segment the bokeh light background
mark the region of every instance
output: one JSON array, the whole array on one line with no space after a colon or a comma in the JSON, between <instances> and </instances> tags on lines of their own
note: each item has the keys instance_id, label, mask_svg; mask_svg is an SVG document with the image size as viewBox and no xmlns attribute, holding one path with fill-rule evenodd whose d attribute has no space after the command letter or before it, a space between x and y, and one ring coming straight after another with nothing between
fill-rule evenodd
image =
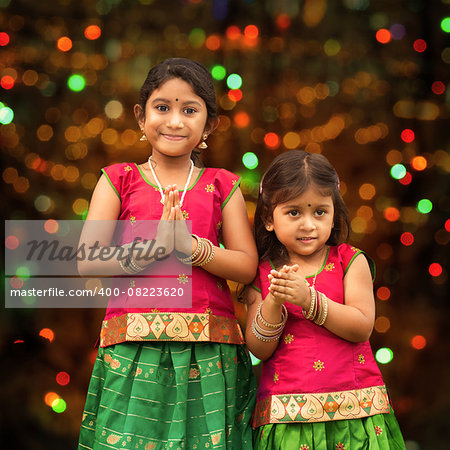
<instances>
[{"instance_id":1,"label":"bokeh light background","mask_svg":"<svg viewBox=\"0 0 450 450\"><path fill-rule=\"evenodd\" d=\"M150 67L167 57L180 56L199 60L211 70L216 84L220 124L203 156L206 165L224 167L243 176L242 188L252 220L260 177L276 154L298 148L326 155L340 173L342 193L350 211L352 228L351 243L366 250L377 262L375 287L377 316L371 342L387 384L409 450L436 450L448 448L449 400L448 266L447 261L450 225L448 188L449 156L449 134L450 0L283 0L183 0L40 0L0 0L0 140L2 151L2 209L6 219L84 219L101 166L124 161L143 162L148 156L148 144L139 140L140 134L132 112L140 87ZM2 364L1 379L3 403L1 447L8 450L61 449L75 448L103 310L32 309L33 299L28 299L29 309L2 309L0 327ZM14 236L5 236L7 246L15 246ZM244 307L236 305L238 316L244 321Z\"/></svg>"}]
</instances>

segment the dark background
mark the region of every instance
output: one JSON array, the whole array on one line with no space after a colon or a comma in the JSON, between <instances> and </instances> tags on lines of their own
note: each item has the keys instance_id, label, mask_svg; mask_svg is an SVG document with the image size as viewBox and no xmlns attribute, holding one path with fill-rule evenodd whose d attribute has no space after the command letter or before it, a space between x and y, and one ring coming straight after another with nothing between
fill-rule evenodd
<instances>
[{"instance_id":1,"label":"dark background","mask_svg":"<svg viewBox=\"0 0 450 450\"><path fill-rule=\"evenodd\" d=\"M0 140L2 151L2 209L6 219L83 219L101 167L118 161L143 162L149 155L148 143L142 143L132 109L149 68L167 57L180 56L198 60L210 69L219 64L242 77L242 100L230 101L226 79L215 81L221 122L203 155L204 165L224 167L243 176L242 188L252 220L260 177L275 155L296 147L325 154L337 169L352 222L351 243L367 251L377 263L376 293L377 319L371 340L374 352L381 348L391 348L393 359L380 366L409 450L436 450L448 448L449 368L447 243L450 228L448 187L449 157L449 89L450 39L440 22L450 15L450 0L340 0L266 1L58 0L46 1L0 0L0 119ZM75 448L103 310L69 309L35 309L31 303L27 309L2 309L0 320L1 385L2 401L0 447L9 450L43 450ZM65 401L66 409L59 413L46 404L45 395L52 391ZM84 89L74 92L66 85L70 75L82 75L86 82ZM255 169L247 169L241 160L245 152L254 152L260 161ZM393 179L390 168L401 163L407 172L406 178ZM94 39L85 38L85 28L97 24L102 34ZM73 42L67 51L58 50L57 40L65 36ZM433 205L430 212L419 211L416 204L426 198ZM59 385L55 376L62 371L70 376L69 384ZM245 320L243 305L236 304L239 319ZM414 132L413 140L402 134L405 129ZM5 119L9 112L8 107L15 113L12 122Z\"/></svg>"}]
</instances>

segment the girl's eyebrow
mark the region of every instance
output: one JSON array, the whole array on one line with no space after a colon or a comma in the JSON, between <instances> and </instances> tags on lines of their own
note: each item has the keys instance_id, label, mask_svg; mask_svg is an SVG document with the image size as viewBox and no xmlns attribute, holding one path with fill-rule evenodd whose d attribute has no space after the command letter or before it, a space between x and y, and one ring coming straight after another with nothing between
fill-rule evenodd
<instances>
[{"instance_id":1,"label":"girl's eyebrow","mask_svg":"<svg viewBox=\"0 0 450 450\"><path fill-rule=\"evenodd\" d=\"M293 204L285 204L287 205L283 206L282 207L283 210L288 209L301 209L302 206L301 205ZM329 208L331 207L331 203L322 203L324 204L314 205L313 204L314 208Z\"/></svg>"},{"instance_id":2,"label":"girl's eyebrow","mask_svg":"<svg viewBox=\"0 0 450 450\"><path fill-rule=\"evenodd\" d=\"M164 98L159 97L152 100L152 103L159 102L167 103L171 103L171 100ZM189 100L181 103L182 105L191 104L195 104L201 107L202 106L201 103L196 100Z\"/></svg>"}]
</instances>

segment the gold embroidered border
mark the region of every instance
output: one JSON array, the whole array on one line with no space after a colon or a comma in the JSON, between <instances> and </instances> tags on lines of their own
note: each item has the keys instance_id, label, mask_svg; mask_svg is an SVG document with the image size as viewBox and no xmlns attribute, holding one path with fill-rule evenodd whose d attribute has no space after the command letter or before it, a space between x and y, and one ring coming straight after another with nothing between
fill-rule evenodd
<instances>
[{"instance_id":1,"label":"gold embroidered border","mask_svg":"<svg viewBox=\"0 0 450 450\"><path fill-rule=\"evenodd\" d=\"M360 389L327 393L273 395L257 402L252 425L256 427L270 423L315 422L321 422L368 417L377 414L390 412L390 406L386 386L382 385Z\"/></svg>"},{"instance_id":2,"label":"gold embroidered border","mask_svg":"<svg viewBox=\"0 0 450 450\"><path fill-rule=\"evenodd\" d=\"M127 341L179 341L202 342L215 342L235 344L243 344L244 340L240 326L235 318L223 316L217 316L207 312L203 313L192 313L156 312L154 313L128 313L108 319L103 321L100 336L100 346L104 347Z\"/></svg>"}]
</instances>

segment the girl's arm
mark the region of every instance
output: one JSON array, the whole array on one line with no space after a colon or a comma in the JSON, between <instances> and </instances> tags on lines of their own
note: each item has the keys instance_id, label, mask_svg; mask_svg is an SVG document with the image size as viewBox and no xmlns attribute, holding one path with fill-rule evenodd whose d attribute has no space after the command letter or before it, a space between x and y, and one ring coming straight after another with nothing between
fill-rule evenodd
<instances>
[{"instance_id":1,"label":"girl's arm","mask_svg":"<svg viewBox=\"0 0 450 450\"><path fill-rule=\"evenodd\" d=\"M257 339L252 330L252 323L255 318L258 306L262 300L261 294L255 289L249 286L245 290L245 296L247 304L247 319L245 335L246 344L248 348L254 356L263 361L272 356L278 345L279 339L275 341L265 342ZM276 324L281 322L282 315L281 303L275 301L274 297L269 292L261 306L261 315L268 323ZM258 322L259 326L264 329L268 329L264 325Z\"/></svg>"},{"instance_id":2,"label":"girl's arm","mask_svg":"<svg viewBox=\"0 0 450 450\"><path fill-rule=\"evenodd\" d=\"M354 260L348 270L344 278L344 304L340 304L332 301L328 301L328 313L327 318L324 324L325 328L344 339L353 342L364 342L368 340L372 333L375 317L375 303L374 299L372 278L368 262L364 255L360 254Z\"/></svg>"},{"instance_id":3,"label":"girl's arm","mask_svg":"<svg viewBox=\"0 0 450 450\"><path fill-rule=\"evenodd\" d=\"M222 230L225 249L218 247L214 248L214 258L207 264L202 267L209 272L220 277L234 281L246 284L250 283L254 278L256 274L258 260L256 247L249 223L245 203L240 189L236 189L222 211Z\"/></svg>"},{"instance_id":4,"label":"girl's arm","mask_svg":"<svg viewBox=\"0 0 450 450\"><path fill-rule=\"evenodd\" d=\"M364 255L360 254L353 261L344 278L344 305L330 300L328 302L328 314L323 326L336 335L351 342L364 342L368 340L372 332L375 313L372 279L368 263ZM270 291L277 300L284 300L302 307L303 310L308 311L311 304L311 297L309 289L305 289L304 278L301 272L297 270L295 265L288 270L272 271Z\"/></svg>"},{"instance_id":5,"label":"girl's arm","mask_svg":"<svg viewBox=\"0 0 450 450\"><path fill-rule=\"evenodd\" d=\"M78 261L78 270L80 275L97 275L101 276L118 275L126 275L119 263L119 258L126 257L127 251L119 252L117 247L112 247L111 243L120 213L121 203L106 177L102 174L94 190L85 224L78 244L84 246L89 257ZM163 246L172 252L169 241L173 241L173 230L174 210L173 193L166 191L167 199L164 205L162 219L158 228L157 241L159 236ZM137 244L135 254L140 247L142 254L146 254L146 244ZM142 267L149 262L136 260ZM159 243L153 247L158 249Z\"/></svg>"}]
</instances>

